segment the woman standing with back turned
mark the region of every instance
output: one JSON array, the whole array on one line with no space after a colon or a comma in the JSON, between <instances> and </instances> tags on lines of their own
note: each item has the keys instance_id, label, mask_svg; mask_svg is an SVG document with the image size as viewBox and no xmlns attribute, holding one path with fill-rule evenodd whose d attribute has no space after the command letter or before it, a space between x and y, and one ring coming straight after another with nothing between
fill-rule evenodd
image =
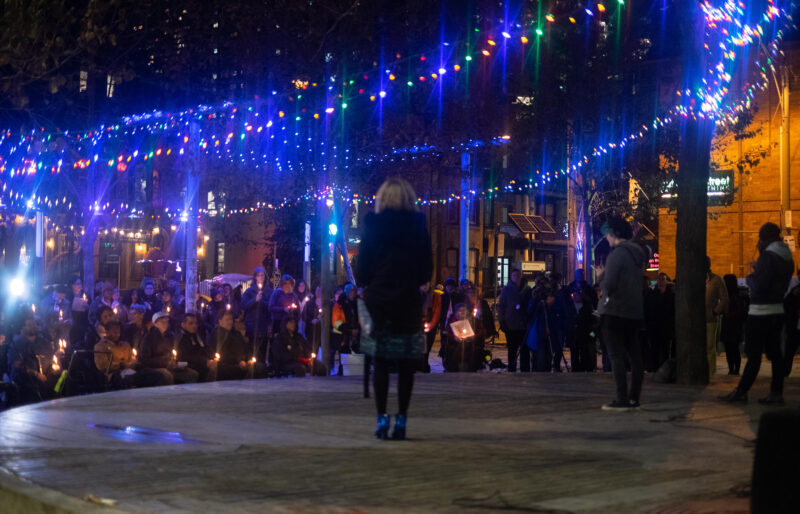
<instances>
[{"instance_id":1,"label":"woman standing with back turned","mask_svg":"<svg viewBox=\"0 0 800 514\"><path fill-rule=\"evenodd\" d=\"M405 439L407 412L413 387L414 371L425 352L425 340L422 323L422 299L418 288L430 280L433 268L430 238L424 215L418 211L415 194L410 184L401 178L389 178L378 190L374 212L367 215L364 222L364 229L357 262L358 280L365 287L364 300L368 316L361 315L362 330L361 351L373 358L375 395L378 414L376 436L380 439L388 439L390 419L387 413L387 402L389 386L389 366L391 361L397 361L398 376L399 407L392 439Z\"/></svg>"}]
</instances>

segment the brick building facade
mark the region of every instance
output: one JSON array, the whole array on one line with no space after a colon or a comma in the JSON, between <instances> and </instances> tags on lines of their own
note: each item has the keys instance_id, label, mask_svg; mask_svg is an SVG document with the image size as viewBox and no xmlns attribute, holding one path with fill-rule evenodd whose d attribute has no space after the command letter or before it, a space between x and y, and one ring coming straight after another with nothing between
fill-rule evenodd
<instances>
[{"instance_id":1,"label":"brick building facade","mask_svg":"<svg viewBox=\"0 0 800 514\"><path fill-rule=\"evenodd\" d=\"M781 119L777 90L771 80L768 91L762 91L755 100L758 109L748 130L753 132L753 137L737 141L731 136L718 137L713 141L712 161L717 171L711 175L733 183L723 195L724 187L715 193L721 196L710 196L707 241L707 252L712 262L712 269L719 274L732 273L741 278L750 273L750 263L757 259L757 231L762 224L769 221L780 225L780 154L779 139ZM790 82L790 117L792 127L790 133L791 202L795 214L793 234L796 239L800 225L800 123L800 70L794 67ZM675 277L675 240L676 234L675 213L663 208L659 215L659 233L660 269L671 277ZM800 48L795 47L787 51L788 62L800 62ZM736 164L749 158L758 162L751 166L745 165L741 174ZM795 265L800 264L800 252L794 249ZM727 200L723 206L718 204L720 199Z\"/></svg>"}]
</instances>

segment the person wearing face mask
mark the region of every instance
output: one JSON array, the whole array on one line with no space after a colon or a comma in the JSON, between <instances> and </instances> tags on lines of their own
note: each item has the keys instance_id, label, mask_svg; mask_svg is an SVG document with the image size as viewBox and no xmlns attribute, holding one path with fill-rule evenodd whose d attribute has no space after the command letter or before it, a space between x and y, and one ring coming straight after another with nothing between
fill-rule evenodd
<instances>
[{"instance_id":1,"label":"person wearing face mask","mask_svg":"<svg viewBox=\"0 0 800 514\"><path fill-rule=\"evenodd\" d=\"M603 405L603 410L616 411L628 411L639 407L644 372L641 346L639 338L639 329L644 317L642 294L643 288L643 267L646 261L644 252L640 246L630 240L633 235L631 225L620 216L613 216L602 226L602 231L611 248L605 264L596 266L602 293L598 309L602 317L603 331L603 339L609 353L616 386L616 396L613 402ZM629 391L627 384L627 361L631 366L631 385Z\"/></svg>"},{"instance_id":2,"label":"person wearing face mask","mask_svg":"<svg viewBox=\"0 0 800 514\"><path fill-rule=\"evenodd\" d=\"M772 374L770 392L766 397L759 399L759 404L778 405L783 404L783 385L786 367L785 358L781 349L781 336L784 320L784 295L790 282L794 268L791 250L782 240L780 228L773 223L766 223L759 229L759 240L757 245L759 256L746 280L750 291L750 303L745 324L745 353L748 359L738 385L731 393L720 397L721 401L747 403L747 396L760 370L762 354L766 353L772 364Z\"/></svg>"}]
</instances>

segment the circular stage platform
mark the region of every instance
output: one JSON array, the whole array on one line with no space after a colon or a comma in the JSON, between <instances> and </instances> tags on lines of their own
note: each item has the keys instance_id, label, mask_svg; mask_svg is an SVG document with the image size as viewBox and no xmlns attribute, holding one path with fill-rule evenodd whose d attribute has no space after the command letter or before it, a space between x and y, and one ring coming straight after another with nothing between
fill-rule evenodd
<instances>
[{"instance_id":1,"label":"circular stage platform","mask_svg":"<svg viewBox=\"0 0 800 514\"><path fill-rule=\"evenodd\" d=\"M362 398L360 376L210 383L125 391L71 398L0 412L0 504L5 512L85 512L97 509L132 512L390 512L520 510L530 512L719 512L748 512L748 500L736 494L749 488L754 434L762 408L756 404L733 406L717 404L713 397L734 385L728 377L719 377L715 386L703 389L645 383L642 411L630 413L606 413L598 407L612 396L611 374L418 374L410 412L407 442L377 441L372 436L375 418L373 401ZM793 378L787 382L787 398L797 398L798 386ZM397 405L393 386L389 404L392 411ZM113 509L96 505L106 499Z\"/></svg>"}]
</instances>

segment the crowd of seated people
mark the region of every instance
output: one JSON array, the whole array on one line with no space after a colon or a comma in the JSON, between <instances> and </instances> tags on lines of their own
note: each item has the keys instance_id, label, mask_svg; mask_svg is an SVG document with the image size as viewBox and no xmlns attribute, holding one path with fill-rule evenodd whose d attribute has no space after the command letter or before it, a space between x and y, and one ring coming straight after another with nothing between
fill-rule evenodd
<instances>
[{"instance_id":1,"label":"crowd of seated people","mask_svg":"<svg viewBox=\"0 0 800 514\"><path fill-rule=\"evenodd\" d=\"M121 389L221 380L316 375L327 374L327 368L315 358L319 347L319 301L308 291L305 283L284 275L274 290L263 268L256 268L249 288L241 296L228 284L216 284L209 297L198 296L193 312L189 313L179 283L173 280L163 284L149 278L142 281L140 288L124 291L107 282L98 283L93 294L85 290L80 279L55 287L38 301L21 302L6 311L0 332L0 405L9 406L46 400L61 396Z\"/></svg>"}]
</instances>

